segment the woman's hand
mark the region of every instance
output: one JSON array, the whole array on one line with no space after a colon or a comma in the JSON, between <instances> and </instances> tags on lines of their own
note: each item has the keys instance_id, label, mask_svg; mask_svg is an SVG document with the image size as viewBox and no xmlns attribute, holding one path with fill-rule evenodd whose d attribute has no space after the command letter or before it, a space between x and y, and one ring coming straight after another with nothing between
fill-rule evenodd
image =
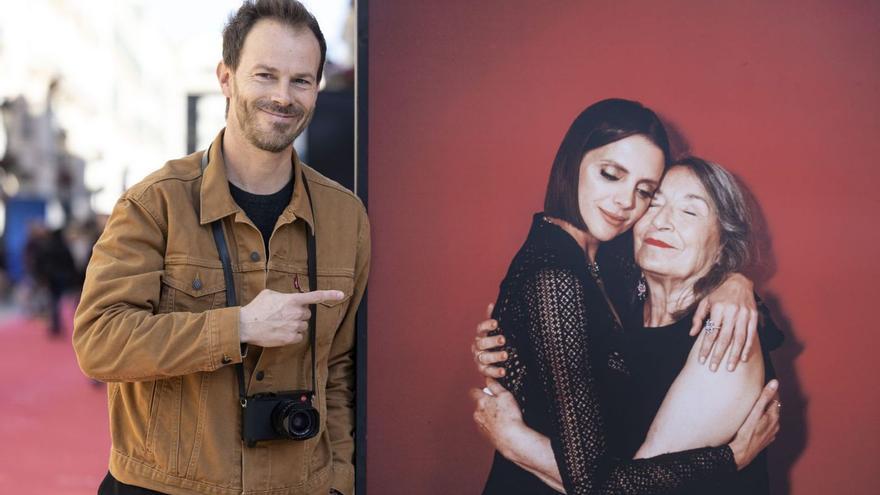
<instances>
[{"instance_id":1,"label":"woman's hand","mask_svg":"<svg viewBox=\"0 0 880 495\"><path fill-rule=\"evenodd\" d=\"M504 345L505 341L503 335L489 335L489 333L498 330L498 322L490 317L495 305L489 304L487 310L487 319L480 323L477 328L477 334L474 342L471 347L472 356L479 372L483 375L489 378L499 378L505 376L505 368L495 365L508 359L507 351L491 351Z\"/></svg>"},{"instance_id":2,"label":"woman's hand","mask_svg":"<svg viewBox=\"0 0 880 495\"><path fill-rule=\"evenodd\" d=\"M549 438L532 429L524 423L519 406L512 394L492 378L486 378L486 389L470 389L470 395L477 405L473 417L481 432L491 443L499 453L522 468L532 473L553 489L561 493L565 493L560 472L553 452Z\"/></svg>"},{"instance_id":3,"label":"woman's hand","mask_svg":"<svg viewBox=\"0 0 880 495\"><path fill-rule=\"evenodd\" d=\"M471 389L469 393L476 403L476 408L473 417L481 432L503 456L510 458L512 451L520 449L511 447L517 442L518 434L528 428L525 424L518 404L512 394L492 378L486 378L486 389Z\"/></svg>"},{"instance_id":4,"label":"woman's hand","mask_svg":"<svg viewBox=\"0 0 880 495\"><path fill-rule=\"evenodd\" d=\"M710 370L716 371L729 346L732 351L729 355L727 366L728 371L734 371L739 361L746 361L750 353L756 335L758 320L758 312L751 280L738 273L733 273L723 283L699 303L694 317L690 336L696 336L702 330L706 333L699 355L700 362L705 363L714 345L710 363Z\"/></svg>"},{"instance_id":5,"label":"woman's hand","mask_svg":"<svg viewBox=\"0 0 880 495\"><path fill-rule=\"evenodd\" d=\"M763 450L774 441L779 430L779 410L782 404L778 399L778 380L771 380L764 388L744 423L737 432L733 440L728 444L733 452L738 471L742 469L747 465Z\"/></svg>"}]
</instances>

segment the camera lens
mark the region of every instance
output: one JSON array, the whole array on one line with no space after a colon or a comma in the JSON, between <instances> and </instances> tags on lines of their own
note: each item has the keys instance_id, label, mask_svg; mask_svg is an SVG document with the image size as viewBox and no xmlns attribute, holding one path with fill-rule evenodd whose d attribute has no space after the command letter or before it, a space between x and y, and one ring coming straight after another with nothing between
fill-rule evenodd
<instances>
[{"instance_id":1,"label":"camera lens","mask_svg":"<svg viewBox=\"0 0 880 495\"><path fill-rule=\"evenodd\" d=\"M273 426L277 434L292 439L303 439L310 438L317 434L318 428L318 418L317 411L310 404L291 400L286 400L279 403L272 412L272 420Z\"/></svg>"},{"instance_id":2,"label":"camera lens","mask_svg":"<svg viewBox=\"0 0 880 495\"><path fill-rule=\"evenodd\" d=\"M300 436L304 435L310 431L312 427L312 418L308 411L298 410L300 411L294 411L290 416L288 422L288 429L290 433L296 436Z\"/></svg>"}]
</instances>

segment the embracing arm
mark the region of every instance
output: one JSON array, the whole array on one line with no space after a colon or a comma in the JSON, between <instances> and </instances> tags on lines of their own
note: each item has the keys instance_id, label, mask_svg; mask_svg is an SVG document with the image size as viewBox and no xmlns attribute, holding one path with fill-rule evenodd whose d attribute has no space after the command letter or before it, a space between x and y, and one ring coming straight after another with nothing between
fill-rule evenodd
<instances>
[{"instance_id":1,"label":"embracing arm","mask_svg":"<svg viewBox=\"0 0 880 495\"><path fill-rule=\"evenodd\" d=\"M81 300L76 312L73 341L80 367L90 377L105 381L128 381L153 380L203 371L211 371L241 360L238 307L215 309L199 313L176 312L156 315L159 304L166 238L166 225L160 222L161 216L143 200L125 195L116 205L103 234L94 248L87 272Z\"/></svg>"},{"instance_id":2,"label":"embracing arm","mask_svg":"<svg viewBox=\"0 0 880 495\"><path fill-rule=\"evenodd\" d=\"M728 371L734 371L740 362L745 362L751 354L751 347L757 339L757 330L759 319L760 302L755 295L753 282L742 273L732 273L717 287L700 301L692 322L691 336L699 335L707 317L716 324L719 331L709 334L709 339L704 339L699 354L701 363L705 362L712 372L724 365ZM641 272L633 260L631 235L625 235L603 244L598 251L608 294L618 309L624 309L623 315L631 313L624 308L631 308ZM728 353L730 347L734 351Z\"/></svg>"},{"instance_id":3,"label":"embracing arm","mask_svg":"<svg viewBox=\"0 0 880 495\"><path fill-rule=\"evenodd\" d=\"M728 447L705 448L647 459L629 460L613 458L607 449L605 429L594 366L590 358L594 337L588 326L583 289L580 280L567 269L549 269L539 271L529 280L525 291L528 314L530 347L534 352L537 371L543 384L555 430L551 443L567 493L663 493L680 489L690 483L734 470L733 453Z\"/></svg>"},{"instance_id":4,"label":"embracing arm","mask_svg":"<svg viewBox=\"0 0 880 495\"><path fill-rule=\"evenodd\" d=\"M512 394L491 377L486 379L487 386L483 390L471 389L470 394L477 404L477 409L474 413L474 420L480 427L482 432L502 455L522 468L536 476L549 486L560 492L565 492L562 484L561 477L549 438L525 425L518 404Z\"/></svg>"},{"instance_id":5,"label":"embracing arm","mask_svg":"<svg viewBox=\"0 0 880 495\"><path fill-rule=\"evenodd\" d=\"M746 419L761 391L764 384L764 363L760 357L743 362L732 373L712 373L707 367L699 365L698 354L703 345L704 333L693 345L684 367L671 386L652 423L645 441L637 453L635 458L642 458L699 447L724 445L731 439ZM756 339L751 351L760 354L760 342Z\"/></svg>"},{"instance_id":6,"label":"embracing arm","mask_svg":"<svg viewBox=\"0 0 880 495\"><path fill-rule=\"evenodd\" d=\"M530 428L523 422L519 407L512 395L490 377L487 381L487 387L492 393L488 394L478 389L471 389L471 395L478 405L473 417L480 426L483 433L503 456L535 475L551 488L561 492L565 492L549 438ZM746 465L775 438L778 428L779 409L773 405L777 392L777 383L774 379L764 388L745 421L730 444L739 469Z\"/></svg>"}]
</instances>

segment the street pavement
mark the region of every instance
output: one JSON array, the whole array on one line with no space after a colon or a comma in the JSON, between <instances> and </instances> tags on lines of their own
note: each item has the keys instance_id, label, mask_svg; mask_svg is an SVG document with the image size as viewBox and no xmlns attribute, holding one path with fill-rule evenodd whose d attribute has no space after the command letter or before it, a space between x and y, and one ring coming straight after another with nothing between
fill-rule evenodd
<instances>
[{"instance_id":1,"label":"street pavement","mask_svg":"<svg viewBox=\"0 0 880 495\"><path fill-rule=\"evenodd\" d=\"M0 347L3 357L0 361L0 468L0 494L31 495L93 495L106 472L110 445L106 406L106 388L104 384L95 384L79 371L71 341L72 303L67 302L64 313L66 325L62 337L50 338L44 319L26 317L9 306L0 307Z\"/></svg>"}]
</instances>

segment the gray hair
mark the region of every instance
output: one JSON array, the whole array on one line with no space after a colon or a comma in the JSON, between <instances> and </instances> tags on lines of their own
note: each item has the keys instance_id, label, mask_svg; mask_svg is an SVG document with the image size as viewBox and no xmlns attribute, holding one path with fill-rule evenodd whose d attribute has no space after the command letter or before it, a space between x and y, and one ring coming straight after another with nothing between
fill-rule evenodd
<instances>
[{"instance_id":1,"label":"gray hair","mask_svg":"<svg viewBox=\"0 0 880 495\"><path fill-rule=\"evenodd\" d=\"M719 165L695 156L687 156L673 162L670 168L683 167L692 172L701 183L707 194L718 221L719 235L719 252L715 262L706 275L695 282L693 290L695 301L699 302L723 282L732 273L745 271L752 259L753 249L753 240L751 226L751 216L742 190L734 176ZM682 313L686 313L694 308L690 307Z\"/></svg>"}]
</instances>

